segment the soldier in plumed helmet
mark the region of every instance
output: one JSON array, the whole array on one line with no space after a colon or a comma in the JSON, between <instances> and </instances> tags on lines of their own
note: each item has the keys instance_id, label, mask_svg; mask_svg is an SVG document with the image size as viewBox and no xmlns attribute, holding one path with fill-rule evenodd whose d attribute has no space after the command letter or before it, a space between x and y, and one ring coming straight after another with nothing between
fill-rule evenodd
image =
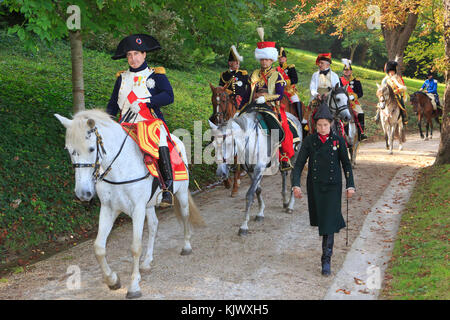
<instances>
[{"instance_id":1,"label":"soldier in plumed helmet","mask_svg":"<svg viewBox=\"0 0 450 320\"><path fill-rule=\"evenodd\" d=\"M106 110L108 114L115 117L120 110L121 123L156 122L159 126L159 146L156 155L158 159L157 164L162 177L163 198L160 205L164 207L172 205L173 175L168 144L169 132L160 108L173 103L174 99L173 89L166 75L163 67L150 68L146 61L146 53L161 49L160 45L154 37L144 34L134 34L124 38L118 45L112 60L127 59L129 66L128 70L117 73L116 83ZM149 154L145 154L143 160L147 163L153 161Z\"/></svg>"},{"instance_id":2,"label":"soldier in plumed helmet","mask_svg":"<svg viewBox=\"0 0 450 320\"><path fill-rule=\"evenodd\" d=\"M221 73L219 81L219 86L227 86L227 89L231 91L231 96L235 99L236 103L237 109L240 109L243 98L246 92L249 85L249 78L247 70L240 69L240 64L243 60L243 58L238 52L235 46L233 44L230 49L228 59L228 63L229 69Z\"/></svg>"}]
</instances>

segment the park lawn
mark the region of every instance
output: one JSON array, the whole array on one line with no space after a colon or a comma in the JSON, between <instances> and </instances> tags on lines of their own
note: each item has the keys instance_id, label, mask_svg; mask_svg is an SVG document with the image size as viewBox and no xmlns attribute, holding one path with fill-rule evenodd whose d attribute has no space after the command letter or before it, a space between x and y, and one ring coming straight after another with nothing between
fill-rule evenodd
<instances>
[{"instance_id":1,"label":"park lawn","mask_svg":"<svg viewBox=\"0 0 450 320\"><path fill-rule=\"evenodd\" d=\"M392 257L385 275L385 285L380 296L381 299L403 300L446 300L450 299L449 236L450 214L450 165L428 167L421 170L416 185L403 213Z\"/></svg>"}]
</instances>

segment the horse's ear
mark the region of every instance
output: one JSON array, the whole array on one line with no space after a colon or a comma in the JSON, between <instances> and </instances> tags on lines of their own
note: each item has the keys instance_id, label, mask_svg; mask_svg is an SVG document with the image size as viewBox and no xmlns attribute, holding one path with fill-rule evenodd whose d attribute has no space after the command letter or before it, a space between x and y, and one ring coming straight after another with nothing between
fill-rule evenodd
<instances>
[{"instance_id":1,"label":"horse's ear","mask_svg":"<svg viewBox=\"0 0 450 320\"><path fill-rule=\"evenodd\" d=\"M215 130L219 127L213 123L209 120L208 121L211 129Z\"/></svg>"},{"instance_id":2,"label":"horse's ear","mask_svg":"<svg viewBox=\"0 0 450 320\"><path fill-rule=\"evenodd\" d=\"M213 93L215 92L215 88L209 81L209 85Z\"/></svg>"},{"instance_id":3,"label":"horse's ear","mask_svg":"<svg viewBox=\"0 0 450 320\"><path fill-rule=\"evenodd\" d=\"M58 114L54 114L54 115L61 123L64 127L69 128L72 124L73 120L71 120L65 117Z\"/></svg>"},{"instance_id":4,"label":"horse's ear","mask_svg":"<svg viewBox=\"0 0 450 320\"><path fill-rule=\"evenodd\" d=\"M336 91L340 86L339 82L338 84L337 82L334 89Z\"/></svg>"},{"instance_id":5,"label":"horse's ear","mask_svg":"<svg viewBox=\"0 0 450 320\"><path fill-rule=\"evenodd\" d=\"M380 88L380 86L377 82L376 84L378 89Z\"/></svg>"},{"instance_id":6,"label":"horse's ear","mask_svg":"<svg viewBox=\"0 0 450 320\"><path fill-rule=\"evenodd\" d=\"M90 128L93 129L95 126L95 121L92 119L88 119L87 123Z\"/></svg>"}]
</instances>

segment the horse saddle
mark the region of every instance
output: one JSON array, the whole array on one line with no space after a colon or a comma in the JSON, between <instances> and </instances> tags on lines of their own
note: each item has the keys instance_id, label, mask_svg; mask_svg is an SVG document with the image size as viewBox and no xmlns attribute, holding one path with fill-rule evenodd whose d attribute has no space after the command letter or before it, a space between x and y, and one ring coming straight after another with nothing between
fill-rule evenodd
<instances>
[{"instance_id":1,"label":"horse saddle","mask_svg":"<svg viewBox=\"0 0 450 320\"><path fill-rule=\"evenodd\" d=\"M272 107L266 104L260 104L252 103L247 105L241 110L240 115L244 113L252 112L256 112L257 114L256 116L262 129L269 135L272 130L278 130L279 134L279 143L284 142L285 134L284 129L283 129L277 113L273 111ZM299 141L299 136L295 125L289 118L288 120L289 127L293 135L294 141Z\"/></svg>"}]
</instances>

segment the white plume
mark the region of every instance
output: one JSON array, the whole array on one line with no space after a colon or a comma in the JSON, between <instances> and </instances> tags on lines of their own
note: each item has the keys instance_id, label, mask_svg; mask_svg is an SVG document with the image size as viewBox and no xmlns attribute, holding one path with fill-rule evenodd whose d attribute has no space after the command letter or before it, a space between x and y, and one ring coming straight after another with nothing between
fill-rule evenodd
<instances>
[{"instance_id":1,"label":"white plume","mask_svg":"<svg viewBox=\"0 0 450 320\"><path fill-rule=\"evenodd\" d=\"M351 60L344 58L340 60L342 61L342 63L348 68L350 68Z\"/></svg>"},{"instance_id":2,"label":"white plume","mask_svg":"<svg viewBox=\"0 0 450 320\"><path fill-rule=\"evenodd\" d=\"M233 46L232 44L231 49L233 52L236 58L241 62L243 61L243 57L238 53L236 48L234 44Z\"/></svg>"},{"instance_id":3,"label":"white plume","mask_svg":"<svg viewBox=\"0 0 450 320\"><path fill-rule=\"evenodd\" d=\"M257 32L262 42L264 41L264 28L260 27L258 27L257 30Z\"/></svg>"}]
</instances>

